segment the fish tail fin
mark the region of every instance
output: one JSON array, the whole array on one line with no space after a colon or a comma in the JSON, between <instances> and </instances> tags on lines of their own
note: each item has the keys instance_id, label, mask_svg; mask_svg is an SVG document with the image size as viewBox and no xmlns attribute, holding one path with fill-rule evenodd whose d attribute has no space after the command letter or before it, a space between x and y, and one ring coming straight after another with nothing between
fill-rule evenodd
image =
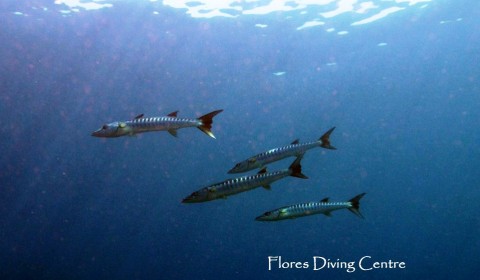
<instances>
[{"instance_id":1,"label":"fish tail fin","mask_svg":"<svg viewBox=\"0 0 480 280\"><path fill-rule=\"evenodd\" d=\"M303 156L303 155L299 156L298 156L292 164L291 164L289 168L290 172L290 176L297 177L297 178L308 179L308 177L302 173L302 168L300 163Z\"/></svg>"},{"instance_id":2,"label":"fish tail fin","mask_svg":"<svg viewBox=\"0 0 480 280\"><path fill-rule=\"evenodd\" d=\"M333 127L330 129L319 138L320 143L321 142L320 146L324 148L329 149L336 150L336 148L331 145L330 142L329 138L331 133L332 133L335 128L336 127Z\"/></svg>"},{"instance_id":3,"label":"fish tail fin","mask_svg":"<svg viewBox=\"0 0 480 280\"><path fill-rule=\"evenodd\" d=\"M361 214L359 210L360 206L360 202L359 204L360 199L367 193L362 193L349 200L349 202L353 205L347 210L349 210L356 215L361 218L364 219L363 215Z\"/></svg>"},{"instance_id":4,"label":"fish tail fin","mask_svg":"<svg viewBox=\"0 0 480 280\"><path fill-rule=\"evenodd\" d=\"M213 117L222 112L224 110L217 110L212 112L211 112L198 118L201 122L201 125L198 126L199 129L206 134L211 137L215 139L215 137L213 133L211 131L213 121Z\"/></svg>"}]
</instances>

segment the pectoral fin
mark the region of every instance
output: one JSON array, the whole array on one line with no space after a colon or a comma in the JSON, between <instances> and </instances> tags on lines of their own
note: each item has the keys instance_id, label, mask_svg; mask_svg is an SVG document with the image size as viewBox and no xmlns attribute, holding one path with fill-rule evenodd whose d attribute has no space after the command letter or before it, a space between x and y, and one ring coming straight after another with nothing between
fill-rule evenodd
<instances>
[{"instance_id":1,"label":"pectoral fin","mask_svg":"<svg viewBox=\"0 0 480 280\"><path fill-rule=\"evenodd\" d=\"M177 134L177 130L171 129L167 131L173 136L176 137L178 137Z\"/></svg>"},{"instance_id":2,"label":"pectoral fin","mask_svg":"<svg viewBox=\"0 0 480 280\"><path fill-rule=\"evenodd\" d=\"M271 186L269 185L263 185L262 187L267 190L271 190Z\"/></svg>"}]
</instances>

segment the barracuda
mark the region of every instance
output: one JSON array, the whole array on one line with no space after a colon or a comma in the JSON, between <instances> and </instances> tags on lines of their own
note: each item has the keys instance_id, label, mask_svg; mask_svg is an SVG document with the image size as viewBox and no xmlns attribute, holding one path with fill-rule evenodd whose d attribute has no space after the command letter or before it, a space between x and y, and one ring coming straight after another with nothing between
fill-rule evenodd
<instances>
[{"instance_id":1,"label":"barracuda","mask_svg":"<svg viewBox=\"0 0 480 280\"><path fill-rule=\"evenodd\" d=\"M183 200L182 203L193 203L204 202L226 197L232 195L247 191L252 190L260 186L268 190L271 188L270 184L285 177L290 176L306 179L309 178L301 173L301 155L290 165L289 169L272 172L267 172L265 167L258 173L254 175L240 177L231 179L211 185L194 192Z\"/></svg>"},{"instance_id":2,"label":"barracuda","mask_svg":"<svg viewBox=\"0 0 480 280\"><path fill-rule=\"evenodd\" d=\"M261 168L270 163L289 157L295 156L299 156L303 155L306 151L316 147L323 147L323 148L335 150L336 148L331 145L329 138L335 127L333 127L320 137L318 141L304 143L300 144L298 139L293 142L289 145L283 147L271 149L271 150L253 156L248 159L236 164L228 173L240 173L259 168Z\"/></svg>"},{"instance_id":3,"label":"barracuda","mask_svg":"<svg viewBox=\"0 0 480 280\"><path fill-rule=\"evenodd\" d=\"M366 194L364 193L358 195L346 202L328 202L328 198L323 199L319 202L313 202L297 204L283 207L270 211L266 212L262 215L256 218L257 221L276 221L301 217L318 214L323 214L327 216L331 216L331 212L336 210L347 209L359 217L363 218L359 210L359 202L361 198Z\"/></svg>"},{"instance_id":4,"label":"barracuda","mask_svg":"<svg viewBox=\"0 0 480 280\"><path fill-rule=\"evenodd\" d=\"M91 135L95 137L111 138L129 135L130 136L140 133L156 131L167 131L176 138L178 129L190 127L196 127L214 139L215 137L211 131L213 117L222 112L224 110L218 110L209 113L196 119L184 118L178 118L177 115L178 111L172 112L166 116L145 118L143 114L139 115L132 120L120 122L118 121L103 125L100 129L94 131Z\"/></svg>"}]
</instances>

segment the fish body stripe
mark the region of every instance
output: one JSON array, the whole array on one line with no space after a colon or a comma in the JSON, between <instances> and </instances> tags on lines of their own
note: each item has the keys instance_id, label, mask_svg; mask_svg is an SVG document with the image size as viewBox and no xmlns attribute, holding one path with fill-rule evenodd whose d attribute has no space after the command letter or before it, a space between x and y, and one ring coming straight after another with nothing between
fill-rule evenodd
<instances>
[{"instance_id":1,"label":"fish body stripe","mask_svg":"<svg viewBox=\"0 0 480 280\"><path fill-rule=\"evenodd\" d=\"M224 198L228 196L247 191L254 189L260 186L266 186L278 180L291 175L292 170L288 169L286 170L276 171L272 172L264 173L230 179L222 182L211 185L193 193L190 197L192 197L191 202L201 202ZM198 194L198 197L197 197L193 194Z\"/></svg>"},{"instance_id":2,"label":"fish body stripe","mask_svg":"<svg viewBox=\"0 0 480 280\"><path fill-rule=\"evenodd\" d=\"M316 142L311 142L299 144L294 144L283 147L272 149L266 152L260 154L256 156L256 159L264 163L268 163L282 159L288 157L305 153L305 152L310 149L318 146L322 143L319 141L314 141Z\"/></svg>"},{"instance_id":3,"label":"fish body stripe","mask_svg":"<svg viewBox=\"0 0 480 280\"><path fill-rule=\"evenodd\" d=\"M291 170L281 170L283 171L278 171L241 177L230 179L220 183L214 184L206 188L215 194L212 198L213 199L230 195L250 190L256 188L260 186L265 186L270 184L291 174Z\"/></svg>"},{"instance_id":4,"label":"fish body stripe","mask_svg":"<svg viewBox=\"0 0 480 280\"><path fill-rule=\"evenodd\" d=\"M282 216L287 216L296 217L316 214L323 213L328 213L332 211L353 207L351 202L310 202L308 203L303 203L289 206L278 209L282 214Z\"/></svg>"},{"instance_id":5,"label":"fish body stripe","mask_svg":"<svg viewBox=\"0 0 480 280\"><path fill-rule=\"evenodd\" d=\"M151 117L149 118L143 118L135 119L130 121L126 121L125 124L131 128L135 132L139 132L159 130L164 130L177 129L189 127L196 127L202 125L201 121L197 119L193 119L170 117Z\"/></svg>"},{"instance_id":6,"label":"fish body stripe","mask_svg":"<svg viewBox=\"0 0 480 280\"><path fill-rule=\"evenodd\" d=\"M265 165L269 163L273 162L289 157L293 156L297 156L303 154L308 150L317 147L321 145L321 141L313 141L315 142L310 142L299 144L293 144L279 148L275 148L252 157L255 158L257 162L261 163L261 165Z\"/></svg>"}]
</instances>

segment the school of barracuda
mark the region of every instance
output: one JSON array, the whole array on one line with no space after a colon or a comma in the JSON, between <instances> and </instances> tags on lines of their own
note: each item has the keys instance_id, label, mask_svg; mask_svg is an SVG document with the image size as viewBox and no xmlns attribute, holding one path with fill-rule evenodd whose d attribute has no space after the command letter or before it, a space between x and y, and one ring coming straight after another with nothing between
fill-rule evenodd
<instances>
[{"instance_id":1,"label":"school of barracuda","mask_svg":"<svg viewBox=\"0 0 480 280\"><path fill-rule=\"evenodd\" d=\"M298 139L286 146L271 149L253 156L236 164L228 173L241 173L260 168L258 174L231 178L199 189L183 199L181 203L199 203L219 199L224 199L230 196L249 191L259 187L269 190L273 182L290 176L305 179L309 178L302 173L301 159L308 150L318 147L330 150L337 150L330 142L330 136L336 127L332 127L317 140L300 144ZM134 119L125 121L116 121L104 125L99 129L90 134L95 137L110 138L125 136L132 136L140 133L158 131L166 131L176 137L178 129L196 127L209 136L215 138L211 130L213 122L213 118L224 110L216 110L197 118L177 118L178 111L172 112L166 116L145 118L143 114L138 115ZM319 214L330 216L333 211L347 209L362 219L363 217L359 210L360 200L366 193L362 193L347 201L330 202L328 197L318 201L297 203L268 211L257 217L255 221L277 221ZM288 169L268 172L266 165L289 157L296 157Z\"/></svg>"}]
</instances>

